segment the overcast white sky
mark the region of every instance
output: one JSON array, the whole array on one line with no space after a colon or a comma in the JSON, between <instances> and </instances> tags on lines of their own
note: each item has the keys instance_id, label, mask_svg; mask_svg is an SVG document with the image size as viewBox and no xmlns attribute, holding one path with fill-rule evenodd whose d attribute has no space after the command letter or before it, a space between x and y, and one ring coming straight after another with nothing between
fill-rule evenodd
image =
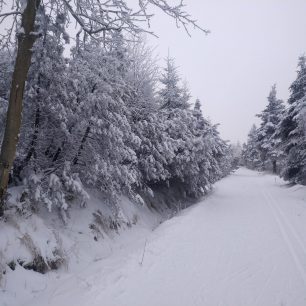
<instances>
[{"instance_id":1,"label":"overcast white sky","mask_svg":"<svg viewBox=\"0 0 306 306\"><path fill-rule=\"evenodd\" d=\"M194 31L190 39L182 29L178 31L172 20L160 13L152 20L152 29L159 35L159 39L149 38L150 44L157 46L157 51L162 58L166 57L170 48L170 55L174 57L182 75L187 79L194 98L198 97L202 101L204 114L211 118L213 122L222 124L219 129L223 137L232 141L245 141L249 130L253 122L257 120L254 115L263 109L271 86L276 83L278 88L279 98L288 99L288 88L296 75L296 68L298 56L306 52L306 0L185 0L189 11L198 21L200 25L211 30L211 34L206 36L198 31Z\"/></svg>"}]
</instances>

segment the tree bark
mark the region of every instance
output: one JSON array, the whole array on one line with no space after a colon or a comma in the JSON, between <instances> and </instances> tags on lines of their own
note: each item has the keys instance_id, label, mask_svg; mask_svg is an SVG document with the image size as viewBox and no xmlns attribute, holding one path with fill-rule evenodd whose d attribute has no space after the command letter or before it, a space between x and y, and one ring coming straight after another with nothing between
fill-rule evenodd
<instances>
[{"instance_id":1,"label":"tree bark","mask_svg":"<svg viewBox=\"0 0 306 306\"><path fill-rule=\"evenodd\" d=\"M34 131L32 138L31 145L30 143L30 148L26 157L24 161L24 164L27 164L31 159L31 158L33 154L35 159L36 157L36 148L38 136L39 131L40 119L40 109L38 105L37 107L35 116Z\"/></svg>"},{"instance_id":2,"label":"tree bark","mask_svg":"<svg viewBox=\"0 0 306 306\"><path fill-rule=\"evenodd\" d=\"M40 112L41 98L40 92L41 84L42 74L40 71L38 74L36 94L36 108L34 126L34 131L32 136L32 140L27 154L26 157L21 164L21 170L31 159L33 155L36 158L37 155L36 148L38 137L40 126L40 118L41 110ZM44 56L44 50L46 43L46 38L47 34L45 29L43 43L41 52L40 53L39 64L38 71L42 70L40 65L43 60ZM19 172L18 174L20 174L20 171Z\"/></svg>"},{"instance_id":3,"label":"tree bark","mask_svg":"<svg viewBox=\"0 0 306 306\"><path fill-rule=\"evenodd\" d=\"M277 164L276 160L273 160L272 164L273 166L273 173L276 174L277 174Z\"/></svg>"},{"instance_id":4,"label":"tree bark","mask_svg":"<svg viewBox=\"0 0 306 306\"><path fill-rule=\"evenodd\" d=\"M84 145L87 139L91 129L90 125L88 125L82 138L81 143L80 145L77 153L73 160L73 165L76 165L78 163L79 157L80 157L82 152L84 148Z\"/></svg>"},{"instance_id":5,"label":"tree bark","mask_svg":"<svg viewBox=\"0 0 306 306\"><path fill-rule=\"evenodd\" d=\"M33 33L35 24L36 13L40 3L40 0L27 0L27 4L22 14L21 25L21 30L18 36L18 46L16 60L11 85L8 110L6 120L6 124L0 156L0 216L3 215L4 200L7 188L9 176L16 154L16 148L18 143L22 116L22 109L24 89L27 76L31 63L33 45L37 36Z\"/></svg>"}]
</instances>

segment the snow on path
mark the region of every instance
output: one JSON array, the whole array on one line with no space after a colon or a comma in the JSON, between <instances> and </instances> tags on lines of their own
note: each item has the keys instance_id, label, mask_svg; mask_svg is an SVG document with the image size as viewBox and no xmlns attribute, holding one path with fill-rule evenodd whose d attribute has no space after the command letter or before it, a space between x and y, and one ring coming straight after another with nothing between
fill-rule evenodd
<instances>
[{"instance_id":1,"label":"snow on path","mask_svg":"<svg viewBox=\"0 0 306 306\"><path fill-rule=\"evenodd\" d=\"M57 279L50 277L47 289L37 294L29 301L24 301L23 305L82 306L238 306L258 305L263 306L306 306L306 215L305 188L297 186L289 188L278 178L244 169L239 169L236 173L216 184L215 191L205 200L163 224L148 236L146 242L133 251L125 252L125 249L110 258L94 263L80 274Z\"/></svg>"}]
</instances>

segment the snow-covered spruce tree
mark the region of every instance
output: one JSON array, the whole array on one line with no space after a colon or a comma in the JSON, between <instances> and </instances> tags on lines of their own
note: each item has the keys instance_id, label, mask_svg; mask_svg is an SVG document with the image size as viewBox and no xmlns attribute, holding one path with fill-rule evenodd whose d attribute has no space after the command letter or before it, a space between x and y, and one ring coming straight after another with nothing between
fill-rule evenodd
<instances>
[{"instance_id":1,"label":"snow-covered spruce tree","mask_svg":"<svg viewBox=\"0 0 306 306\"><path fill-rule=\"evenodd\" d=\"M75 132L79 137L75 154L72 160L74 166L88 185L95 187L106 193L113 198L122 191L129 192L132 184L137 184L138 180L137 163L137 157L134 150L139 144L140 140L132 131L130 123L131 113L127 106L127 101L130 97L131 89L127 80L129 61L123 43L114 43L110 51L105 50L94 44L79 52L72 61L69 68L69 78L71 82L71 90L69 94L71 100L71 104L75 106L75 112L78 116L78 125Z\"/></svg>"},{"instance_id":2,"label":"snow-covered spruce tree","mask_svg":"<svg viewBox=\"0 0 306 306\"><path fill-rule=\"evenodd\" d=\"M164 120L166 128L165 133L173 140L172 145L174 157L170 164L168 164L167 169L170 174L169 183L170 186L179 186L187 196L198 197L208 191L212 183L223 176L220 167L226 144L222 142L217 131L216 126L212 125L202 117L200 102L196 101L194 110L189 109L189 103L190 95L187 89L182 83L173 59L168 57L166 61L166 67L160 81L163 86L159 92L161 109L160 113Z\"/></svg>"},{"instance_id":3,"label":"snow-covered spruce tree","mask_svg":"<svg viewBox=\"0 0 306 306\"><path fill-rule=\"evenodd\" d=\"M260 126L257 131L257 136L258 148L260 152L260 156L263 170L271 170L275 173L279 172L278 161L280 162L281 154L278 148L280 141L278 137L274 134L278 131L277 130L284 113L285 107L283 101L276 98L276 85L274 85L271 90L268 97L268 104L264 110L260 114L256 115L262 120Z\"/></svg>"},{"instance_id":4,"label":"snow-covered spruce tree","mask_svg":"<svg viewBox=\"0 0 306 306\"><path fill-rule=\"evenodd\" d=\"M223 140L221 138L217 129L219 125L214 125L203 116L200 102L197 98L192 115L197 119L193 121L195 125L192 127L193 140L194 144L192 150L195 157L193 162L198 165L198 172L192 172L189 181L197 179L197 186L195 194L200 195L200 191L203 195L203 188L205 193L209 190L213 183L232 172L233 156L230 146Z\"/></svg>"},{"instance_id":5,"label":"snow-covered spruce tree","mask_svg":"<svg viewBox=\"0 0 306 306\"><path fill-rule=\"evenodd\" d=\"M258 148L258 132L257 128L254 123L248 135L248 139L246 144L244 144L243 148L242 157L244 165L249 168L258 170L261 169L262 165L260 156L260 152Z\"/></svg>"},{"instance_id":6,"label":"snow-covered spruce tree","mask_svg":"<svg viewBox=\"0 0 306 306\"><path fill-rule=\"evenodd\" d=\"M160 182L165 182L170 176L167 166L172 160L174 156L174 152L172 146L173 140L166 134L166 127L163 118L160 114L158 100L156 97L156 90L159 70L152 55L152 50L145 45L142 39L139 44L128 45L128 54L130 62L127 82L128 82L129 93L126 97L125 102L127 103L130 113L129 120L133 131L140 140L140 146L134 147L137 157L138 163L137 165L140 177L140 187L143 193L150 189L150 185Z\"/></svg>"},{"instance_id":7,"label":"snow-covered spruce tree","mask_svg":"<svg viewBox=\"0 0 306 306\"><path fill-rule=\"evenodd\" d=\"M159 77L159 69L156 64L155 59L152 55L152 50L145 45L143 39L136 44L129 44L128 53L130 63L128 75L128 83L129 93L125 100L128 106L130 113L129 119L133 131L140 140L140 145L134 148L136 153L138 162L137 167L140 175L139 184L135 189L141 189L141 193L151 192L151 184L164 184L170 176L167 166L172 160L174 153L172 146L173 141L166 133L166 126L159 110L160 106L156 97L157 82Z\"/></svg>"},{"instance_id":8,"label":"snow-covered spruce tree","mask_svg":"<svg viewBox=\"0 0 306 306\"><path fill-rule=\"evenodd\" d=\"M225 175L227 168L224 157L226 144L220 138L217 130L217 126L212 125L209 121L204 118L202 113L200 100L197 99L192 113L193 117L192 136L192 140L193 144L191 149L194 155L194 159L187 165L190 169L188 181L193 184L194 193L199 196L204 194L211 188L212 184ZM196 165L195 169L191 168Z\"/></svg>"},{"instance_id":9,"label":"snow-covered spruce tree","mask_svg":"<svg viewBox=\"0 0 306 306\"><path fill-rule=\"evenodd\" d=\"M173 153L173 158L167 163L166 168L170 178L166 180L169 186L181 186L181 188L185 194L192 193L187 183L187 172L192 172L192 169L187 165L192 164L192 166L197 167L196 163L192 163L194 159L194 152L192 152L192 145L193 140L192 129L193 122L192 113L189 109L189 104L188 102L189 96L183 93L181 78L179 75L173 59L169 57L166 60L166 66L160 80L162 87L159 91L160 106L159 115L164 123L164 133L169 140L168 142Z\"/></svg>"},{"instance_id":10,"label":"snow-covered spruce tree","mask_svg":"<svg viewBox=\"0 0 306 306\"><path fill-rule=\"evenodd\" d=\"M189 103L190 95L187 88L187 84L183 88L180 84L181 80L174 62L174 59L168 56L166 60L166 66L164 70L160 79L160 82L163 86L159 93L161 100L161 109L189 109Z\"/></svg>"},{"instance_id":11,"label":"snow-covered spruce tree","mask_svg":"<svg viewBox=\"0 0 306 306\"><path fill-rule=\"evenodd\" d=\"M298 66L297 77L290 87L291 94L288 100L289 106L284 115L279 127L279 131L277 135L281 140L280 148L285 153L284 167L280 174L284 179L294 183L306 184L306 108L306 57L302 55L299 59Z\"/></svg>"},{"instance_id":12,"label":"snow-covered spruce tree","mask_svg":"<svg viewBox=\"0 0 306 306\"><path fill-rule=\"evenodd\" d=\"M150 99L151 102L143 107L148 110L143 112L141 117L138 116L138 120L134 120L133 128L141 140L140 148L136 150L139 162L138 164L141 175L141 181L144 189L154 189L168 186L170 187L174 185L175 176L182 170L179 160L183 155L183 149L186 145L188 137L191 139L192 116L190 111L186 111L187 104L189 99L188 91L182 89L179 76L174 68L174 61L167 61L167 66L165 72L161 78L163 86L159 93L160 93L158 101L153 94ZM184 109L180 108L183 104L183 100L186 104ZM134 103L134 107L137 111L138 106ZM150 80L144 80L148 84L150 84ZM141 98L141 92L136 93ZM187 158L192 159L191 155ZM182 183L181 179L178 183ZM152 111L148 112L149 108Z\"/></svg>"}]
</instances>

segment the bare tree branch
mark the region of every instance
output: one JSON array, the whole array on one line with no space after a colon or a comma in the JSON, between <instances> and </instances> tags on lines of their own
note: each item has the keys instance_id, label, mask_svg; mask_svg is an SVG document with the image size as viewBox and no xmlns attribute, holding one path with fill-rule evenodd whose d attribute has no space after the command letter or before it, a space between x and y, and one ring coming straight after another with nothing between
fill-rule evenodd
<instances>
[{"instance_id":1,"label":"bare tree branch","mask_svg":"<svg viewBox=\"0 0 306 306\"><path fill-rule=\"evenodd\" d=\"M16 15L20 14L21 16L21 12L17 11L13 11L13 12L4 13L0 14L0 18L3 17L7 17L12 15Z\"/></svg>"}]
</instances>

